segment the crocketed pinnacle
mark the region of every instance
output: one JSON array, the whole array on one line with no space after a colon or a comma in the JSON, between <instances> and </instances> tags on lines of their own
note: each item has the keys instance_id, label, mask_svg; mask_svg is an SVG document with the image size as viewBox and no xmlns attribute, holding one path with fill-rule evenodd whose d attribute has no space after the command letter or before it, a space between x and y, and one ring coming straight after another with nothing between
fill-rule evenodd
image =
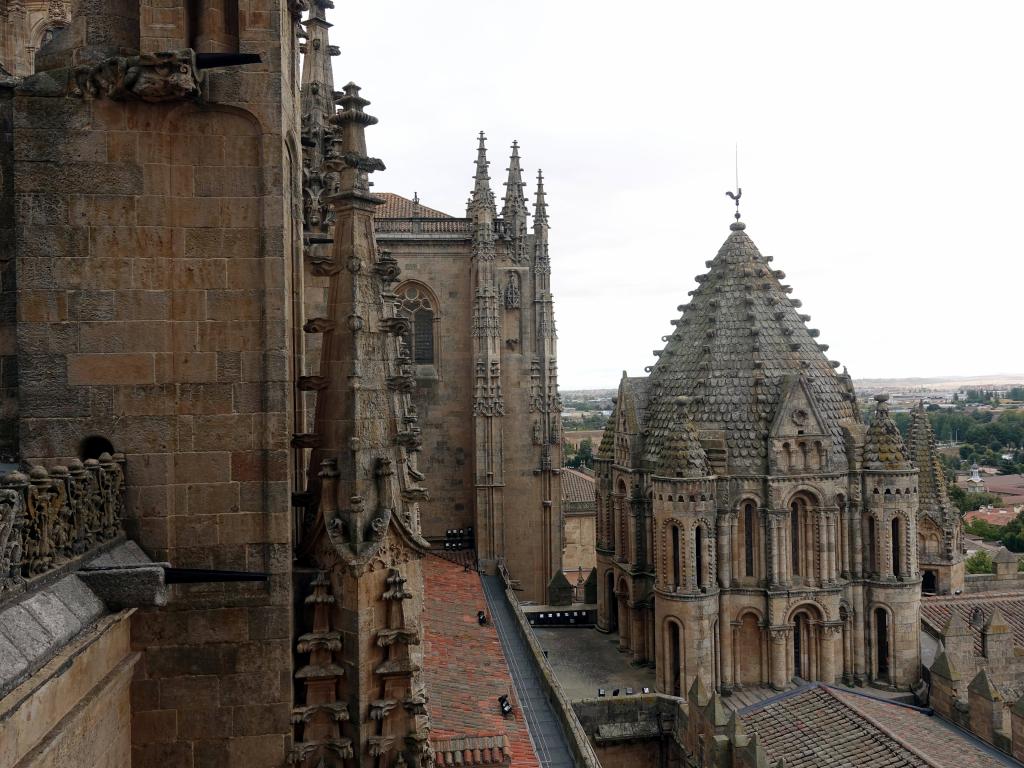
<instances>
[{"instance_id":1,"label":"crocketed pinnacle","mask_svg":"<svg viewBox=\"0 0 1024 768\"><path fill-rule=\"evenodd\" d=\"M614 419L610 418L607 423L602 436L595 458L603 460L612 460L614 456L615 424Z\"/></svg>"},{"instance_id":2,"label":"crocketed pinnacle","mask_svg":"<svg viewBox=\"0 0 1024 768\"><path fill-rule=\"evenodd\" d=\"M536 233L542 226L546 229L548 224L547 207L545 192L543 182L543 175L542 170L538 170L536 192L536 197L533 228Z\"/></svg>"},{"instance_id":3,"label":"crocketed pinnacle","mask_svg":"<svg viewBox=\"0 0 1024 768\"><path fill-rule=\"evenodd\" d=\"M908 434L907 445L910 460L919 471L918 487L919 491L919 502L921 511L941 513L949 509L950 505L945 477L939 460L935 436L922 401L913 409Z\"/></svg>"},{"instance_id":4,"label":"crocketed pinnacle","mask_svg":"<svg viewBox=\"0 0 1024 768\"><path fill-rule=\"evenodd\" d=\"M785 383L795 377L804 380L826 433L830 433L835 466L846 464L843 423L856 421L852 394L816 340L818 331L807 327L808 316L799 314L800 302L789 298L790 288L781 284L784 273L771 267L771 258L762 256L746 232L743 222L734 222L716 257L707 263L709 270L696 278L698 284L688 305L679 307L682 313L649 375L650 400L645 414L645 453L656 455L671 433L678 396L694 398L687 411L697 430L714 431L724 435L730 469L737 472L768 473L767 440L785 392Z\"/></svg>"},{"instance_id":5,"label":"crocketed pinnacle","mask_svg":"<svg viewBox=\"0 0 1024 768\"><path fill-rule=\"evenodd\" d=\"M489 161L486 156L486 136L482 130L478 138L477 158L475 164L474 186L467 209L467 216L472 218L483 212L490 212L492 220L496 214L495 205L495 199L490 186L490 178L488 174Z\"/></svg>"},{"instance_id":6,"label":"crocketed pinnacle","mask_svg":"<svg viewBox=\"0 0 1024 768\"><path fill-rule=\"evenodd\" d=\"M889 396L885 394L879 394L874 397L877 403L874 417L867 431L863 458L864 468L870 470L907 470L911 468L906 448L898 428L890 415L887 403Z\"/></svg>"},{"instance_id":7,"label":"crocketed pinnacle","mask_svg":"<svg viewBox=\"0 0 1024 768\"><path fill-rule=\"evenodd\" d=\"M682 478L692 479L711 476L712 472L705 452L700 443L697 431L686 413L685 408L690 402L690 398L679 398L676 414L673 420L669 433L661 443L655 463L656 474L663 477Z\"/></svg>"},{"instance_id":8,"label":"crocketed pinnacle","mask_svg":"<svg viewBox=\"0 0 1024 768\"><path fill-rule=\"evenodd\" d=\"M525 225L527 214L527 207L524 194L525 183L522 182L518 142L514 141L511 147L512 151L508 173L508 179L505 183L506 191L502 213L502 217L513 233L518 233L521 227Z\"/></svg>"}]
</instances>

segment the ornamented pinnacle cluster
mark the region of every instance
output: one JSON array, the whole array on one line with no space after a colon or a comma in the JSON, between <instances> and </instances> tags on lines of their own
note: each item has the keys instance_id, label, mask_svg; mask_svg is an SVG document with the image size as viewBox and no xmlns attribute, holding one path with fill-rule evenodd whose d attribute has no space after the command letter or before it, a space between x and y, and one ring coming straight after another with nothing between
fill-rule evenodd
<instances>
[{"instance_id":1,"label":"ornamented pinnacle cluster","mask_svg":"<svg viewBox=\"0 0 1024 768\"><path fill-rule=\"evenodd\" d=\"M867 431L863 457L864 468L870 470L889 470L900 471L912 469L902 437L890 414L887 401L890 397L886 394L875 395L876 407L874 417Z\"/></svg>"}]
</instances>

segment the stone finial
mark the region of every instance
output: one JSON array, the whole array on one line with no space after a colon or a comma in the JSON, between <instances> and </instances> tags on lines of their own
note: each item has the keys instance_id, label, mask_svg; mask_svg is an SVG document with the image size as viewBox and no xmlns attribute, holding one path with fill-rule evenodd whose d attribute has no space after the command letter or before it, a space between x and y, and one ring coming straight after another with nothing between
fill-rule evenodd
<instances>
[{"instance_id":1,"label":"stone finial","mask_svg":"<svg viewBox=\"0 0 1024 768\"><path fill-rule=\"evenodd\" d=\"M704 711L706 716L709 721L716 729L729 725L731 721L729 715L729 710L724 706L720 694L716 691L712 691L710 695L709 701Z\"/></svg>"},{"instance_id":2,"label":"stone finial","mask_svg":"<svg viewBox=\"0 0 1024 768\"><path fill-rule=\"evenodd\" d=\"M940 677L948 681L954 682L961 680L960 675L946 653L943 652L934 660L930 670L931 675Z\"/></svg>"},{"instance_id":3,"label":"stone finial","mask_svg":"<svg viewBox=\"0 0 1024 768\"><path fill-rule=\"evenodd\" d=\"M1002 701L1002 697L993 683L986 669L982 669L971 682L968 687L968 693L976 695L987 701L995 702Z\"/></svg>"},{"instance_id":4,"label":"stone finial","mask_svg":"<svg viewBox=\"0 0 1024 768\"><path fill-rule=\"evenodd\" d=\"M950 615L942 631L943 638L956 636L969 635L970 631L963 617L958 610L954 607L951 611Z\"/></svg>"},{"instance_id":5,"label":"stone finial","mask_svg":"<svg viewBox=\"0 0 1024 768\"><path fill-rule=\"evenodd\" d=\"M474 185L467 210L467 216L473 218L478 214L485 211L490 213L492 218L496 215L494 195L490 187L490 178L488 172L489 163L486 153L486 137L483 131L480 131L478 138L477 157L475 163Z\"/></svg>"},{"instance_id":6,"label":"stone finial","mask_svg":"<svg viewBox=\"0 0 1024 768\"><path fill-rule=\"evenodd\" d=\"M527 207L524 194L525 184L522 180L518 142L514 140L511 149L510 164L507 170L508 178L504 185L506 190L502 212L502 217L510 228L513 235L518 236L520 226L525 226L527 214Z\"/></svg>"},{"instance_id":7,"label":"stone finial","mask_svg":"<svg viewBox=\"0 0 1024 768\"><path fill-rule=\"evenodd\" d=\"M547 586L548 604L552 606L567 606L572 604L573 590L572 586L564 574L561 570L556 570Z\"/></svg>"},{"instance_id":8,"label":"stone finial","mask_svg":"<svg viewBox=\"0 0 1024 768\"><path fill-rule=\"evenodd\" d=\"M542 170L538 169L534 218L534 230L537 231L542 225L546 227L548 223L547 208L546 198L543 181L543 174Z\"/></svg>"},{"instance_id":9,"label":"stone finial","mask_svg":"<svg viewBox=\"0 0 1024 768\"><path fill-rule=\"evenodd\" d=\"M1010 628L1002 613L998 607L994 607L991 614L984 626L982 631L986 634L1004 634L1010 632Z\"/></svg>"},{"instance_id":10,"label":"stone finial","mask_svg":"<svg viewBox=\"0 0 1024 768\"><path fill-rule=\"evenodd\" d=\"M708 702L709 697L707 689L700 674L695 676L688 693L688 699L699 707L704 707Z\"/></svg>"},{"instance_id":11,"label":"stone finial","mask_svg":"<svg viewBox=\"0 0 1024 768\"><path fill-rule=\"evenodd\" d=\"M726 728L726 734L735 746L745 746L749 741L749 736L741 719L735 711L733 711Z\"/></svg>"}]
</instances>

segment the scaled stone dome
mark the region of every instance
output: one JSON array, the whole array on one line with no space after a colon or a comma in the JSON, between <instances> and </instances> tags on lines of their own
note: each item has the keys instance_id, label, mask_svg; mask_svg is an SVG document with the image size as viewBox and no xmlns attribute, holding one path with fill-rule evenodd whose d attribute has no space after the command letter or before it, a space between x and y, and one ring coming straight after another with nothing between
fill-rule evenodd
<instances>
[{"instance_id":1,"label":"scaled stone dome","mask_svg":"<svg viewBox=\"0 0 1024 768\"><path fill-rule=\"evenodd\" d=\"M698 430L722 431L726 440L730 472L767 473L766 440L780 402L786 375L804 378L826 430L833 436L832 447L836 467L846 466L842 422L857 420L856 405L849 377L836 373L837 363L828 360L815 338L819 333L805 324L809 318L798 313L800 302L789 299L789 288L779 283L785 274L771 268L738 221L704 274L696 278L699 285L694 292L649 377L651 394L646 413L645 455L657 458L672 431L678 397L689 397L685 411Z\"/></svg>"}]
</instances>

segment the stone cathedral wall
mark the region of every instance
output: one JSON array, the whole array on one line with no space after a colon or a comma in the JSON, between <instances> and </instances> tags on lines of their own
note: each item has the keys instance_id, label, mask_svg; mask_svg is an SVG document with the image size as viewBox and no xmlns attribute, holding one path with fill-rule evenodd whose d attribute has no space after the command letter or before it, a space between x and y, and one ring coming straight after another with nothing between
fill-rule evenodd
<instances>
[{"instance_id":1,"label":"stone cathedral wall","mask_svg":"<svg viewBox=\"0 0 1024 768\"><path fill-rule=\"evenodd\" d=\"M299 248L291 218L298 190L297 48L292 18L281 3L258 0L237 4L238 49L261 53L262 63L206 72L202 100L161 103L69 96L42 88L25 88L10 101L14 140L13 187L17 276L18 421L21 458L50 463L79 456L84 437L101 436L126 455L127 531L152 558L180 567L270 572L269 583L178 585L166 609L138 611L132 618L132 644L141 654L131 687L132 766L279 766L285 761L291 703L291 532L289 448L292 395L288 313L293 252ZM127 47L177 45L187 40L185 2L142 6L126 16ZM6 348L0 315L0 367Z\"/></svg>"}]
</instances>

